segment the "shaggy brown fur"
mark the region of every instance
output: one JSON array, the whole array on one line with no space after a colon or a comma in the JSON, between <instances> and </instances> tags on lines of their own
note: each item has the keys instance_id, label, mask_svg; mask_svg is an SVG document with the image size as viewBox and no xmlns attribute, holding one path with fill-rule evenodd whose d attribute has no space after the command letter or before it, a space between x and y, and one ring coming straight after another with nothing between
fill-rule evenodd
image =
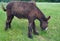
<instances>
[{"instance_id":1,"label":"shaggy brown fur","mask_svg":"<svg viewBox=\"0 0 60 41\"><path fill-rule=\"evenodd\" d=\"M48 25L48 21L50 17L50 15L47 19L44 15L34 3L30 2L12 2L8 3L8 5L6 6L6 10L2 5L3 10L6 11L7 15L6 25L5 30L8 30L6 29L11 28L11 22L14 17L15 16L19 18L24 18L28 19L29 23L28 28L28 37L31 38L32 38L32 29L34 33L34 34L38 35L38 32L36 31L35 24L34 20L37 19L40 21L41 26L42 30L45 30L46 29Z\"/></svg>"}]
</instances>

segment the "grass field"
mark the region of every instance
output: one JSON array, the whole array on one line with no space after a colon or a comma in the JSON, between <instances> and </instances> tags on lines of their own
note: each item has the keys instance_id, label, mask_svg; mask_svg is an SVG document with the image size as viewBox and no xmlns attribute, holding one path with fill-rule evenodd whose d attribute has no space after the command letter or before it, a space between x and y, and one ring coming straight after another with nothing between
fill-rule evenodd
<instances>
[{"instance_id":1,"label":"grass field","mask_svg":"<svg viewBox=\"0 0 60 41\"><path fill-rule=\"evenodd\" d=\"M37 20L35 21L37 30L38 30L39 34L40 35L34 35L33 33L33 39L29 39L27 36L28 30L28 21L25 19L19 19L15 17L12 22L12 29L10 29L7 31L4 30L6 18L6 12L4 12L1 8L1 3L0 6L0 41L60 41L60 3L37 3L37 5L42 12L43 12L46 17L51 16L51 19L49 20L48 29L47 31L41 31L40 24L39 26L39 21Z\"/></svg>"}]
</instances>

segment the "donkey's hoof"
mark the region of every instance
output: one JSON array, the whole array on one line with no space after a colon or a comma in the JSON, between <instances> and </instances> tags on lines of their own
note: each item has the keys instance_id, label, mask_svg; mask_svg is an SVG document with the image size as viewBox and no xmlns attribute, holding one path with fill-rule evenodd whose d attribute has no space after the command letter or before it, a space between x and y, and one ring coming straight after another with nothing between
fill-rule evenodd
<instances>
[{"instance_id":1,"label":"donkey's hoof","mask_svg":"<svg viewBox=\"0 0 60 41\"><path fill-rule=\"evenodd\" d=\"M38 32L34 32L35 35L39 35L39 33Z\"/></svg>"},{"instance_id":2,"label":"donkey's hoof","mask_svg":"<svg viewBox=\"0 0 60 41\"><path fill-rule=\"evenodd\" d=\"M5 28L5 31L9 30L7 29L9 28Z\"/></svg>"},{"instance_id":3,"label":"donkey's hoof","mask_svg":"<svg viewBox=\"0 0 60 41\"><path fill-rule=\"evenodd\" d=\"M34 38L30 35L27 36L31 39Z\"/></svg>"},{"instance_id":4,"label":"donkey's hoof","mask_svg":"<svg viewBox=\"0 0 60 41\"><path fill-rule=\"evenodd\" d=\"M7 31L7 29L4 30Z\"/></svg>"}]
</instances>

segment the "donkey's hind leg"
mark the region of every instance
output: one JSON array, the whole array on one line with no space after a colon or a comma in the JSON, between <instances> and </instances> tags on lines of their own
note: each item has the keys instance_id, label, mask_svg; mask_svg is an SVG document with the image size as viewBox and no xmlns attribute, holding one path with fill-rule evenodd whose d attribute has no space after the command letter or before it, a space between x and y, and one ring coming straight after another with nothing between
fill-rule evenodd
<instances>
[{"instance_id":1,"label":"donkey's hind leg","mask_svg":"<svg viewBox=\"0 0 60 41\"><path fill-rule=\"evenodd\" d=\"M8 15L10 16L7 15L6 25L5 30L8 30L6 29L11 28L11 24L12 20L14 17L13 15Z\"/></svg>"}]
</instances>

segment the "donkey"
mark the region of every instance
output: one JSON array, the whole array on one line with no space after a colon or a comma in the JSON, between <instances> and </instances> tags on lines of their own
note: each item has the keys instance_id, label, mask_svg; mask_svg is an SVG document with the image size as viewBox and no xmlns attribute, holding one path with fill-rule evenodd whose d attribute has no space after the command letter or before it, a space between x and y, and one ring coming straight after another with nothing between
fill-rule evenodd
<instances>
[{"instance_id":1,"label":"donkey","mask_svg":"<svg viewBox=\"0 0 60 41\"><path fill-rule=\"evenodd\" d=\"M3 5L2 7L5 12L6 10L7 15L6 25L5 30L8 30L6 29L11 28L11 24L12 20L14 17L15 16L18 18L23 18L28 19L29 24L28 27L28 37L31 38L32 38L32 30L34 34L37 35L39 34L36 29L34 20L37 19L40 21L40 25L42 30L46 30L48 26L48 20L50 19L50 15L47 19L45 16L41 11L34 3L30 2L9 2L7 6L6 5L6 9L5 9Z\"/></svg>"}]
</instances>

